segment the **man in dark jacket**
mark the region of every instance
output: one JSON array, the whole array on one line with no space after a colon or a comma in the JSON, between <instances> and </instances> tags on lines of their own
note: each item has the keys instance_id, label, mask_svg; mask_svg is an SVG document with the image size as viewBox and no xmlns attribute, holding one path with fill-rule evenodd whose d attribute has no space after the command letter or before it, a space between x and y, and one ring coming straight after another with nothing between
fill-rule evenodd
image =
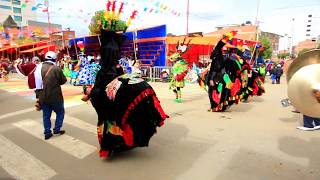
<instances>
[{"instance_id":1,"label":"man in dark jacket","mask_svg":"<svg viewBox=\"0 0 320 180\"><path fill-rule=\"evenodd\" d=\"M274 70L274 74L276 79L276 83L279 84L280 84L280 79L283 73L283 72L282 68L280 64L278 64L276 68Z\"/></svg>"},{"instance_id":2,"label":"man in dark jacket","mask_svg":"<svg viewBox=\"0 0 320 180\"><path fill-rule=\"evenodd\" d=\"M45 61L42 66L41 73L42 78L43 82L43 90L39 94L39 99L43 112L43 120L45 139L46 140L52 137L54 134L61 135L65 133L61 128L63 124L65 110L64 112L64 103L63 96L61 88L61 85L65 84L67 80L62 71L59 67L55 65L55 62L57 57L54 52L48 51L45 56ZM56 114L55 126L53 130L53 135L51 129L51 122L50 118L53 110Z\"/></svg>"}]
</instances>

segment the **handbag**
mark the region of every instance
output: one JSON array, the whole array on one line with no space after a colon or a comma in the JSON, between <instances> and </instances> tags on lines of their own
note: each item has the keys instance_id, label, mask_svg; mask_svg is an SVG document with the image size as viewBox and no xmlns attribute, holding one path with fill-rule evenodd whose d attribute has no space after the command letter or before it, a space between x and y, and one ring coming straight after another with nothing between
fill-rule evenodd
<instances>
[{"instance_id":1,"label":"handbag","mask_svg":"<svg viewBox=\"0 0 320 180\"><path fill-rule=\"evenodd\" d=\"M35 79L34 73L37 67L36 67L28 74L27 78L28 76L28 83L29 89L35 89L36 88Z\"/></svg>"},{"instance_id":2,"label":"handbag","mask_svg":"<svg viewBox=\"0 0 320 180\"><path fill-rule=\"evenodd\" d=\"M39 99L37 99L35 106L37 111L41 111L42 109ZM52 65L48 70L45 75L43 79L43 82L44 84L47 76L54 66ZM37 93L39 93L38 97L39 96L43 93L43 90L41 90Z\"/></svg>"}]
</instances>

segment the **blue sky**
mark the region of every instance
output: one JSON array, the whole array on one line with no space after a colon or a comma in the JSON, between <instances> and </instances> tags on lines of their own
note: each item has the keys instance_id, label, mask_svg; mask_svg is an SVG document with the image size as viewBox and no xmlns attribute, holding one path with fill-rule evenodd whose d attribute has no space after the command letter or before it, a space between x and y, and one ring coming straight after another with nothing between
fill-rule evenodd
<instances>
[{"instance_id":1,"label":"blue sky","mask_svg":"<svg viewBox=\"0 0 320 180\"><path fill-rule=\"evenodd\" d=\"M293 36L294 44L305 39L306 35L307 23L309 14L313 15L311 26L311 34L313 37L320 35L320 0L280 0L276 1L264 0L260 0L259 12L257 18L260 23L260 30L276 33L282 35L288 34L288 36ZM190 0L190 9L189 32L210 32L214 31L216 26L231 24L239 24L248 21L255 22L259 0L204 0ZM123 15L124 20L135 9L139 10L139 16L133 23L131 29L166 24L169 32L176 34L186 34L186 15L187 0L123 0L128 3L124 9L127 13ZM53 23L58 23L62 24L64 28L69 27L77 32L79 36L88 34L88 26L91 17L91 13L105 8L106 0L50 0L50 4L51 18ZM180 12L182 16L177 16L168 11L161 13L149 13L149 9L157 7L157 2L167 6L175 11ZM46 21L47 15L38 10L38 20ZM287 46L286 38L283 38L282 47ZM147 13L143 10L148 7ZM43 0L38 0L38 2L43 2Z\"/></svg>"}]
</instances>

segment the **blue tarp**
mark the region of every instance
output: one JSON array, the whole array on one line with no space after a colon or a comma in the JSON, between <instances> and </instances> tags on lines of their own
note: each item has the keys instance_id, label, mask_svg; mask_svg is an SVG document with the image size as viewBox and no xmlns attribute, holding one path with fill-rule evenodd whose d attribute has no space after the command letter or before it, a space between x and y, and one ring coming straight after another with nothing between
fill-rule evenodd
<instances>
[{"instance_id":1,"label":"blue tarp","mask_svg":"<svg viewBox=\"0 0 320 180\"><path fill-rule=\"evenodd\" d=\"M166 25L163 25L159 26L146 29L138 30L137 33L137 39L152 38L162 37L166 37ZM82 37L69 40L69 45L71 46L75 43L73 42L77 43L78 41L82 41L86 44L87 43L99 43L98 37L96 36L90 36L88 37ZM132 41L133 39L133 32L126 32L125 35L127 36L127 40Z\"/></svg>"},{"instance_id":2,"label":"blue tarp","mask_svg":"<svg viewBox=\"0 0 320 180\"><path fill-rule=\"evenodd\" d=\"M82 37L69 40L69 46L72 46L75 42L75 44L80 41L82 41L85 43L83 44L88 44L95 43L99 44L99 41L98 36L91 36L87 37Z\"/></svg>"},{"instance_id":3,"label":"blue tarp","mask_svg":"<svg viewBox=\"0 0 320 180\"><path fill-rule=\"evenodd\" d=\"M166 25L160 25L162 26L158 26L146 29L138 30L137 33L137 39L151 38L162 37L166 37L167 32L166 31ZM133 40L133 32L128 32L124 34L127 36L128 40Z\"/></svg>"},{"instance_id":4,"label":"blue tarp","mask_svg":"<svg viewBox=\"0 0 320 180\"><path fill-rule=\"evenodd\" d=\"M153 38L166 37L167 32L166 29L166 25L163 25L154 27L151 28L138 30L136 39L138 40L140 39ZM69 40L69 46L75 46L73 45L78 43L76 42L83 41L85 46L85 47L94 45L95 46L99 46L99 41L98 36L91 36L87 37L82 37ZM154 42L154 41L149 43L147 42L143 43L139 43L138 46L140 46L140 44L145 44L145 45L157 43L155 44L162 44L163 46L162 50L157 58L156 62L153 64L156 66L165 66L166 64L166 45L165 41L158 41ZM128 37L127 38L128 41L132 41L134 38L133 33L135 32L127 32L124 34Z\"/></svg>"}]
</instances>

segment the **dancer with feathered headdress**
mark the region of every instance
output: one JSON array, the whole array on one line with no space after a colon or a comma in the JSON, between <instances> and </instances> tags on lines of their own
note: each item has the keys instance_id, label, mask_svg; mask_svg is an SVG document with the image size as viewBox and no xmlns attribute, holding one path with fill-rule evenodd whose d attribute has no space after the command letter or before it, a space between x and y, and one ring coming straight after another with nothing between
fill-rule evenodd
<instances>
[{"instance_id":1,"label":"dancer with feathered headdress","mask_svg":"<svg viewBox=\"0 0 320 180\"><path fill-rule=\"evenodd\" d=\"M120 48L126 38L121 32L124 32L131 23L138 11L134 11L126 24L118 18L122 11L123 4L122 2L119 11L119 15L115 12L115 3L109 1L107 5L107 10L99 13L103 14L99 20L101 27L100 31L101 37L101 59L100 63L101 67L97 75L93 89L87 91L87 97L82 100L91 99L92 104L98 115L98 127L97 131L100 148L99 152L101 157L109 157L114 153L128 150L137 147L143 147L148 146L150 139L156 133L157 127L164 125L164 120L168 117L163 110L157 97L152 87L137 74L124 74L123 70L119 64L120 54Z\"/></svg>"}]
</instances>

